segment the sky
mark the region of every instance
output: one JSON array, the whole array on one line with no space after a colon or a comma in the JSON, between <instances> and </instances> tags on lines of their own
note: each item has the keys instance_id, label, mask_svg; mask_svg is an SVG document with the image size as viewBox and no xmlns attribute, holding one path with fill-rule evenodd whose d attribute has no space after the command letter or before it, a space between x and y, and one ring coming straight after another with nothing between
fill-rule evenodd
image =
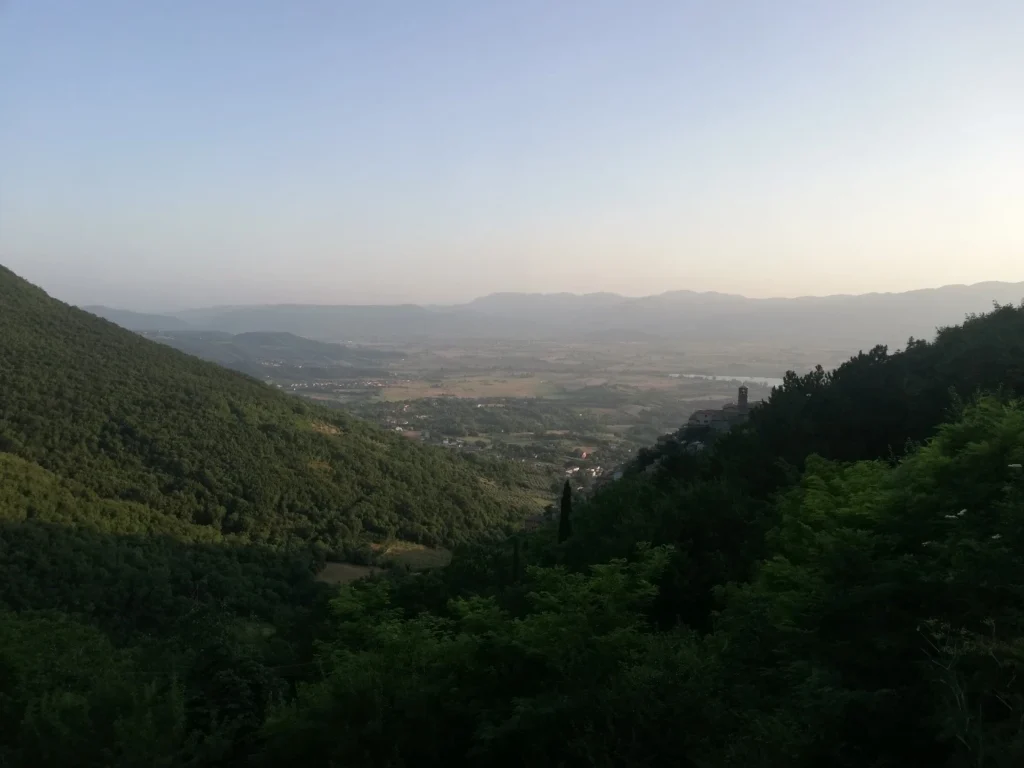
<instances>
[{"instance_id":1,"label":"sky","mask_svg":"<svg viewBox=\"0 0 1024 768\"><path fill-rule=\"evenodd\" d=\"M159 311L210 304L455 302L498 291L655 293L679 289L771 296L898 291L956 283L1024 280L1024 6L1020 0L617 0L19 0L0 0L0 262L67 302Z\"/></svg>"}]
</instances>

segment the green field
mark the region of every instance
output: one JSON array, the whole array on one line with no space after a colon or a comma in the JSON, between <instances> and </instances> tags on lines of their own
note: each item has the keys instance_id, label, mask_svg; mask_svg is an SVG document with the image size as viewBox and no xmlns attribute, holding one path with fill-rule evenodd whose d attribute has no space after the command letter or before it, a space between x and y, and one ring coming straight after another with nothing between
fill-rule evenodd
<instances>
[{"instance_id":1,"label":"green field","mask_svg":"<svg viewBox=\"0 0 1024 768\"><path fill-rule=\"evenodd\" d=\"M346 563L328 562L317 575L317 580L330 585L344 585L375 574L381 572L381 568L374 566L363 566Z\"/></svg>"},{"instance_id":2,"label":"green field","mask_svg":"<svg viewBox=\"0 0 1024 768\"><path fill-rule=\"evenodd\" d=\"M451 561L452 553L446 549L438 548L432 548L409 542L399 541L394 543L370 545L378 557L379 562L383 564L405 568L415 571L447 566Z\"/></svg>"}]
</instances>

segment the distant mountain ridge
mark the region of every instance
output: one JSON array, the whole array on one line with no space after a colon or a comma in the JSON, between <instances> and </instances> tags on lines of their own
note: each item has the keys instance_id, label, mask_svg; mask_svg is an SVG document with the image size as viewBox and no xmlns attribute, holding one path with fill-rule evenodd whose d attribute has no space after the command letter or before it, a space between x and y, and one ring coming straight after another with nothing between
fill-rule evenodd
<instances>
[{"instance_id":1,"label":"distant mountain ridge","mask_svg":"<svg viewBox=\"0 0 1024 768\"><path fill-rule=\"evenodd\" d=\"M114 323L126 329L136 331L170 331L187 330L191 328L190 324L180 318L165 314L151 314L119 309L98 305L80 307L85 311Z\"/></svg>"},{"instance_id":2,"label":"distant mountain ridge","mask_svg":"<svg viewBox=\"0 0 1024 768\"><path fill-rule=\"evenodd\" d=\"M385 361L402 357L402 353L366 348L357 348L304 338L288 332L248 332L235 335L220 331L188 331L142 331L143 335L150 339L203 359L255 375L259 373L261 362L270 361L291 365L312 365L328 367L349 366L379 366Z\"/></svg>"},{"instance_id":3,"label":"distant mountain ridge","mask_svg":"<svg viewBox=\"0 0 1024 768\"><path fill-rule=\"evenodd\" d=\"M609 293L578 294L494 293L463 304L443 306L395 305L270 305L223 307L189 310L172 316L191 327L237 334L252 331L277 331L325 341L451 338L592 339L606 333L620 337L642 337L722 343L751 342L791 345L823 345L854 349L882 340L891 345L905 343L909 337L931 337L937 328L959 323L966 315L990 310L993 303L1017 304L1024 300L1024 284L991 281L969 285L954 285L903 292L778 298L749 298L734 294L681 290L635 298ZM142 322L130 316L125 321Z\"/></svg>"}]
</instances>

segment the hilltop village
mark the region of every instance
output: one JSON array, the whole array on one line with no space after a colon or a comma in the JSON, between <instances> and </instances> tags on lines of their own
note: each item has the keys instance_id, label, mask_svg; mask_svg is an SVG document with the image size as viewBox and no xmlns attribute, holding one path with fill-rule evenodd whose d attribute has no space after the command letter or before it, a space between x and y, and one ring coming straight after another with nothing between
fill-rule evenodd
<instances>
[{"instance_id":1,"label":"hilltop village","mask_svg":"<svg viewBox=\"0 0 1024 768\"><path fill-rule=\"evenodd\" d=\"M698 410L691 414L687 423L687 427L707 427L717 432L724 432L736 425L744 422L748 419L751 409L761 406L764 400L751 404L749 402L749 392L747 386L739 386L738 391L737 402L728 404L719 409L704 409Z\"/></svg>"}]
</instances>

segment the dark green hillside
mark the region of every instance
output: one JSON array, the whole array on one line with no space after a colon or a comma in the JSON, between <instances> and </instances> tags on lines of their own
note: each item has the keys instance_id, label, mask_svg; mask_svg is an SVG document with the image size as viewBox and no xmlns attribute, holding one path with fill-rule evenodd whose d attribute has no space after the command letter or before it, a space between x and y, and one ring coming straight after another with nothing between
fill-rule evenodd
<instances>
[{"instance_id":1,"label":"dark green hillside","mask_svg":"<svg viewBox=\"0 0 1024 768\"><path fill-rule=\"evenodd\" d=\"M310 572L312 557L299 553L290 554L245 544L236 537L225 537L209 527L188 523L133 502L103 500L12 454L0 455L0 605L16 610L55 610L83 614L120 636L133 631L170 631L186 615L198 607L215 608L225 615L256 616L285 625L290 619L288 606L311 594Z\"/></svg>"},{"instance_id":2,"label":"dark green hillside","mask_svg":"<svg viewBox=\"0 0 1024 768\"><path fill-rule=\"evenodd\" d=\"M407 610L424 593L423 584L362 584L349 587L334 602L329 638L319 651L318 677L300 688L295 701L271 715L266 766L289 760L307 765L626 766L895 768L914 764L952 768L1008 768L1024 764L1024 479L1024 406L990 399L971 407L895 467L879 460L844 464L809 458L803 477L772 503L763 554L750 556L747 574L716 590L717 610L707 628L655 622L664 592L686 592L689 585L678 577L666 583L674 558L695 557L713 565L742 535L680 542L675 550L637 547L630 558L578 570L557 566L511 569L508 557L490 572L477 568L474 584L428 614ZM675 503L647 495L630 511L626 496L616 497L623 512L685 523L699 500L676 496Z\"/></svg>"},{"instance_id":3,"label":"dark green hillside","mask_svg":"<svg viewBox=\"0 0 1024 768\"><path fill-rule=\"evenodd\" d=\"M699 453L687 452L684 434L644 453L633 472L572 509L572 535L559 545L555 524L502 544L463 549L444 573L387 585L354 585L337 600L327 642L319 657L329 677L303 686L296 702L276 713L268 730L273 758L344 764L369 754L364 764L798 766L1017 766L1024 762L1024 537L1024 405L1024 321L1024 308L1003 307L892 354L882 348L856 357L834 372L791 376L750 423Z\"/></svg>"},{"instance_id":4,"label":"dark green hillside","mask_svg":"<svg viewBox=\"0 0 1024 768\"><path fill-rule=\"evenodd\" d=\"M714 586L749 576L751 564L764 552L764 533L775 522L774 496L798 480L809 455L840 461L895 460L915 445L933 437L940 425L957 416L959 409L979 392L1024 397L1024 307L1003 306L985 315L968 317L962 325L941 329L933 341L913 340L903 350L890 353L884 346L856 356L832 372L818 369L801 376L790 372L765 406L755 411L747 425L719 439L712 450L694 455L686 450L686 432L641 453L632 471L579 510L572 539L561 556L577 568L629 554L638 541L678 544L685 551L665 577L676 587L665 591L665 619L705 625L713 608L712 593Z\"/></svg>"},{"instance_id":5,"label":"dark green hillside","mask_svg":"<svg viewBox=\"0 0 1024 768\"><path fill-rule=\"evenodd\" d=\"M319 409L274 391L256 381L159 345L54 299L4 269L0 273L0 447L106 499L138 503L178 519L274 546L295 542L318 542L337 550L365 536L393 535L429 544L452 544L518 518L520 498L454 457L426 449L335 411Z\"/></svg>"}]
</instances>

